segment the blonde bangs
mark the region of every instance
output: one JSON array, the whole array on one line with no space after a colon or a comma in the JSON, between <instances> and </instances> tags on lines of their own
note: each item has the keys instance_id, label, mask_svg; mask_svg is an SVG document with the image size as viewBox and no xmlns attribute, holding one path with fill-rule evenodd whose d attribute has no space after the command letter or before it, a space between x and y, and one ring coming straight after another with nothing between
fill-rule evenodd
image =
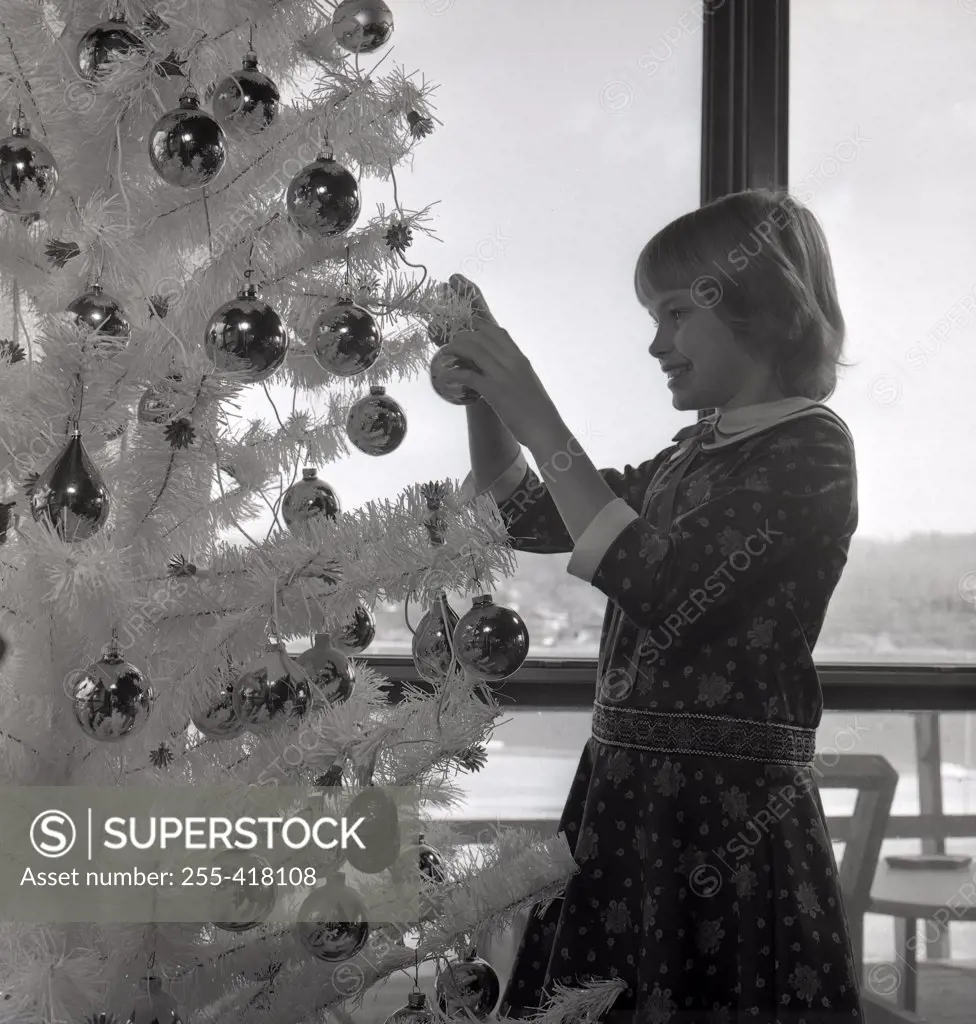
<instances>
[{"instance_id":1,"label":"blonde bangs","mask_svg":"<svg viewBox=\"0 0 976 1024\"><path fill-rule=\"evenodd\" d=\"M714 268L712 277L718 275L721 267L728 261L728 254L736 247L738 234L735 218L722 215L726 212L710 206L706 206L680 217L663 228L645 245L638 258L635 273L635 291L644 304L651 295L667 291L690 289L697 280L709 273L708 268Z\"/></svg>"}]
</instances>

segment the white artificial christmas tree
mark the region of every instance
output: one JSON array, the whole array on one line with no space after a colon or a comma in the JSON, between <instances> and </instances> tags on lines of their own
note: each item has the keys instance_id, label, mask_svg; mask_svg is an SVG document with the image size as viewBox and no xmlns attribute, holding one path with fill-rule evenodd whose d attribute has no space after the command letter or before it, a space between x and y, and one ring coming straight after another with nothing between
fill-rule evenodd
<instances>
[{"instance_id":1,"label":"white artificial christmas tree","mask_svg":"<svg viewBox=\"0 0 976 1024\"><path fill-rule=\"evenodd\" d=\"M0 354L0 750L4 785L162 787L353 780L424 787L434 808L456 798L456 773L479 768L498 708L476 673L454 662L434 687L389 704L384 679L356 660L356 633L376 601L412 601L437 613L441 590L477 595L513 565L499 513L488 500L464 501L453 483L411 487L395 501L331 509L325 467L356 448L380 456L403 437L394 384L426 370L433 350L426 326L445 309L425 271L404 256L416 232L428 232L429 211L404 209L396 171L435 126L429 87L386 59L393 17L380 0L347 0L337 8L307 0L174 0L154 5L83 0L0 0L0 116L11 131L0 145L0 259L7 328ZM0 925L0 1024L81 1024L84 1020L349 1021L372 985L422 961L460 955L533 901L556 896L575 868L563 838L545 841L519 831L501 833L474 856L442 822L426 833L444 860L434 914L405 946L376 934L349 960L327 964L304 952L291 927L264 925L236 934L204 924ZM332 678L333 689L289 690L281 707L241 705L242 682L268 645L345 636L353 662ZM612 981L557 995L543 1022L596 1019L620 988ZM101 708L99 671L128 672L129 695ZM393 207L367 210L358 189L371 180L391 187ZM267 398L268 420L249 420L235 413L256 392ZM428 992L426 1008L410 1007L397 1020L422 1020L434 1001ZM264 537L252 525L269 508L275 521ZM289 667L285 683L309 676Z\"/></svg>"}]
</instances>

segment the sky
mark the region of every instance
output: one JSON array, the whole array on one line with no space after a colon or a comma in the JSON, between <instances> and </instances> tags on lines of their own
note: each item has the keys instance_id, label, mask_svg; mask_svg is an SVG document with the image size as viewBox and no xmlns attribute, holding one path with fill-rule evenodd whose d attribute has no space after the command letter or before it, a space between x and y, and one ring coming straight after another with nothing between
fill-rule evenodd
<instances>
[{"instance_id":1,"label":"sky","mask_svg":"<svg viewBox=\"0 0 976 1024\"><path fill-rule=\"evenodd\" d=\"M699 205L702 42L701 3L693 0L568 0L530 4L517 0L391 0L396 22L390 59L440 85L434 99L441 126L418 146L412 164L397 173L401 202L413 210L437 202L431 224L440 242L417 236L407 258L424 263L438 280L460 271L479 283L499 321L526 353L564 418L598 466L636 465L657 453L690 418L673 410L663 376L647 352L653 325L632 294L633 265L644 243L669 220ZM976 157L976 101L970 61L976 44L975 0L792 0L790 187L821 219L831 246L848 333L847 369L830 404L850 425L857 444L862 538L895 539L917 532L971 532L976 508L976 475L971 451L976 377L976 196L970 180ZM378 459L358 454L320 469L347 509L434 477L462 477L468 469L464 411L437 398L426 377L387 388L408 412L408 436L398 452ZM273 418L269 406L257 396L247 412ZM376 188L365 196L368 203L391 198Z\"/></svg>"}]
</instances>

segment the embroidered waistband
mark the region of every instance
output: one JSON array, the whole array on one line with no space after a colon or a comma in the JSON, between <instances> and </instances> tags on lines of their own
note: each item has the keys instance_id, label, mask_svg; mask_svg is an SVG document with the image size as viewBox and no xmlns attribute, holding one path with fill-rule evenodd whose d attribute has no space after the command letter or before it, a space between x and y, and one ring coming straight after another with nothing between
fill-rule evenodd
<instances>
[{"instance_id":1,"label":"embroidered waistband","mask_svg":"<svg viewBox=\"0 0 976 1024\"><path fill-rule=\"evenodd\" d=\"M592 723L592 736L600 742L608 745L656 752L720 756L773 764L810 765L815 754L816 729L694 713L659 712L642 709L615 707L595 702Z\"/></svg>"}]
</instances>

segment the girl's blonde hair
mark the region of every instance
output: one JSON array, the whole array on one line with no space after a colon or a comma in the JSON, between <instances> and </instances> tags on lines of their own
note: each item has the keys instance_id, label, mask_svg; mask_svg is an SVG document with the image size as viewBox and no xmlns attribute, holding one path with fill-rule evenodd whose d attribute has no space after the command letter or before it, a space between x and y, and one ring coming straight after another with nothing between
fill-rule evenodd
<instances>
[{"instance_id":1,"label":"girl's blonde hair","mask_svg":"<svg viewBox=\"0 0 976 1024\"><path fill-rule=\"evenodd\" d=\"M640 298L661 291L689 289L696 304L712 309L730 328L748 352L769 362L785 395L823 400L834 392L845 336L845 322L838 301L832 264L823 230L813 214L785 191L755 189L723 196L668 224L647 243L638 260L634 283Z\"/></svg>"}]
</instances>

